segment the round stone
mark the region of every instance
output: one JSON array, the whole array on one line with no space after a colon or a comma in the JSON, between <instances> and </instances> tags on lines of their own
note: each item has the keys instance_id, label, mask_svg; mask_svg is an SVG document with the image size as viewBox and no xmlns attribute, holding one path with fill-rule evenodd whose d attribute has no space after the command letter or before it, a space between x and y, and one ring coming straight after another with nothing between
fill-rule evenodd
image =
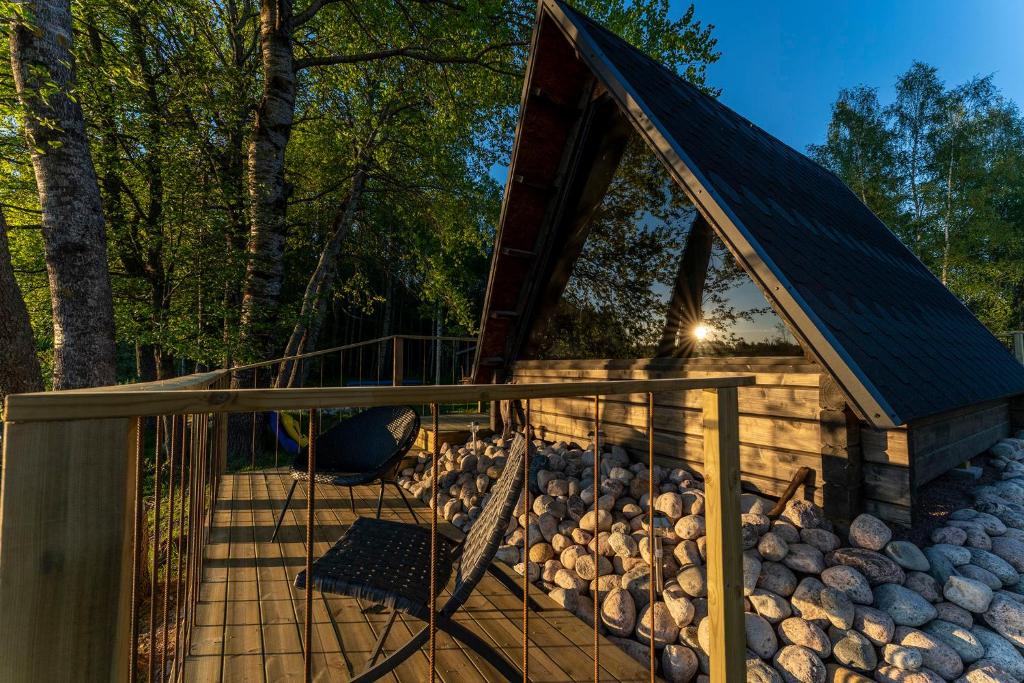
<instances>
[{"instance_id":1,"label":"round stone","mask_svg":"<svg viewBox=\"0 0 1024 683\"><path fill-rule=\"evenodd\" d=\"M1024 649L1024 603L1007 597L1007 593L1000 591L995 593L988 609L982 616L986 623L1004 638L1020 649Z\"/></svg>"},{"instance_id":2,"label":"round stone","mask_svg":"<svg viewBox=\"0 0 1024 683\"><path fill-rule=\"evenodd\" d=\"M761 588L785 597L791 596L794 592L798 583L795 575L789 568L782 564L768 561L762 563L761 573L757 582L757 588Z\"/></svg>"},{"instance_id":3,"label":"round stone","mask_svg":"<svg viewBox=\"0 0 1024 683\"><path fill-rule=\"evenodd\" d=\"M624 533L618 532L612 532L608 537L607 542L609 549L616 555L622 557L636 557L639 553L638 545L633 537Z\"/></svg>"},{"instance_id":4,"label":"round stone","mask_svg":"<svg viewBox=\"0 0 1024 683\"><path fill-rule=\"evenodd\" d=\"M601 606L601 621L611 634L620 637L628 637L634 631L636 616L636 607L629 592L621 588L613 588L608 594Z\"/></svg>"},{"instance_id":5,"label":"round stone","mask_svg":"<svg viewBox=\"0 0 1024 683\"><path fill-rule=\"evenodd\" d=\"M808 649L823 659L828 657L831 652L831 642L823 631L810 621L797 617L792 617L782 621L778 626L778 633L783 643L800 646Z\"/></svg>"},{"instance_id":6,"label":"round stone","mask_svg":"<svg viewBox=\"0 0 1024 683\"><path fill-rule=\"evenodd\" d=\"M749 596L754 590L761 572L762 564L755 551L746 551L743 555L743 569L742 573L743 581L743 594Z\"/></svg>"},{"instance_id":7,"label":"round stone","mask_svg":"<svg viewBox=\"0 0 1024 683\"><path fill-rule=\"evenodd\" d=\"M977 548L968 548L971 558L971 563L983 568L995 575L1002 581L1004 586L1010 586L1015 584L1020 580L1020 576L1014 568L1005 560L991 552Z\"/></svg>"},{"instance_id":8,"label":"round stone","mask_svg":"<svg viewBox=\"0 0 1024 683\"><path fill-rule=\"evenodd\" d=\"M870 514L863 513L852 521L849 531L849 538L852 545L872 551L878 551L885 547L892 537L892 532L884 522Z\"/></svg>"},{"instance_id":9,"label":"round stone","mask_svg":"<svg viewBox=\"0 0 1024 683\"><path fill-rule=\"evenodd\" d=\"M1024 656L1008 641L999 634L979 625L975 625L971 630L972 634L982 643L985 649L985 659L995 662L1001 669L1008 672L1020 680L1024 680Z\"/></svg>"},{"instance_id":10,"label":"round stone","mask_svg":"<svg viewBox=\"0 0 1024 683\"><path fill-rule=\"evenodd\" d=\"M877 552L861 548L840 548L826 555L826 561L830 566L840 564L855 568L866 578L871 586L888 583L901 584L905 581L905 574L902 568L892 560Z\"/></svg>"},{"instance_id":11,"label":"round stone","mask_svg":"<svg viewBox=\"0 0 1024 683\"><path fill-rule=\"evenodd\" d=\"M955 650L934 636L915 629L898 626L895 635L895 642L906 647L912 647L920 651L922 656L922 666L933 671L946 680L952 680L960 676L963 671L963 662Z\"/></svg>"},{"instance_id":12,"label":"round stone","mask_svg":"<svg viewBox=\"0 0 1024 683\"><path fill-rule=\"evenodd\" d=\"M987 570L972 564L967 564L956 568L961 576L979 581L993 590L997 590L1003 587L1002 581L996 576Z\"/></svg>"},{"instance_id":13,"label":"round stone","mask_svg":"<svg viewBox=\"0 0 1024 683\"><path fill-rule=\"evenodd\" d=\"M676 625L681 628L689 625L693 620L695 613L695 609L692 602L677 584L671 584L666 587L661 596L665 603Z\"/></svg>"},{"instance_id":14,"label":"round stone","mask_svg":"<svg viewBox=\"0 0 1024 683\"><path fill-rule=\"evenodd\" d=\"M845 630L852 628L855 612L854 604L844 592L827 586L820 592L820 601L822 608L827 614L829 622L838 629Z\"/></svg>"},{"instance_id":15,"label":"round stone","mask_svg":"<svg viewBox=\"0 0 1024 683\"><path fill-rule=\"evenodd\" d=\"M788 551L788 545L778 533L771 531L761 537L757 545L757 549L763 559L775 562L781 561L786 555Z\"/></svg>"},{"instance_id":16,"label":"round stone","mask_svg":"<svg viewBox=\"0 0 1024 683\"><path fill-rule=\"evenodd\" d=\"M919 594L898 584L887 583L879 585L874 588L875 601L874 606L888 614L897 625L910 626L920 626L936 617L936 612L933 606Z\"/></svg>"},{"instance_id":17,"label":"round stone","mask_svg":"<svg viewBox=\"0 0 1024 683\"><path fill-rule=\"evenodd\" d=\"M928 669L924 668L918 671L906 671L890 665L884 665L879 667L874 673L874 680L878 683L944 683L943 679L933 672Z\"/></svg>"},{"instance_id":18,"label":"round stone","mask_svg":"<svg viewBox=\"0 0 1024 683\"><path fill-rule=\"evenodd\" d=\"M612 563L605 556L599 556L595 572L595 566L594 557L589 553L578 558L574 568L577 575L585 581L591 581L602 575L609 574L613 571Z\"/></svg>"},{"instance_id":19,"label":"round stone","mask_svg":"<svg viewBox=\"0 0 1024 683\"><path fill-rule=\"evenodd\" d=\"M679 493L673 492L666 492L656 497L654 505L655 510L661 512L670 518L673 522L683 516L683 502Z\"/></svg>"},{"instance_id":20,"label":"round stone","mask_svg":"<svg viewBox=\"0 0 1024 683\"><path fill-rule=\"evenodd\" d=\"M1024 541L1013 538L1001 537L996 537L992 539L992 545L991 552L1000 557L1013 567L1019 573L1024 573Z\"/></svg>"},{"instance_id":21,"label":"round stone","mask_svg":"<svg viewBox=\"0 0 1024 683\"><path fill-rule=\"evenodd\" d=\"M679 585L686 594L694 598L705 597L707 594L707 581L706 570L703 565L690 565L682 568L677 575L677 581Z\"/></svg>"},{"instance_id":22,"label":"round stone","mask_svg":"<svg viewBox=\"0 0 1024 683\"><path fill-rule=\"evenodd\" d=\"M934 529L930 536L931 543L941 543L960 546L966 542L967 534L963 529L951 526L945 526Z\"/></svg>"},{"instance_id":23,"label":"round stone","mask_svg":"<svg viewBox=\"0 0 1024 683\"><path fill-rule=\"evenodd\" d=\"M937 612L937 619L943 620L963 627L969 629L973 626L974 620L970 612L948 601L934 604Z\"/></svg>"},{"instance_id":24,"label":"round stone","mask_svg":"<svg viewBox=\"0 0 1024 683\"><path fill-rule=\"evenodd\" d=\"M832 647L832 657L839 663L859 671L867 672L873 670L877 665L877 656L872 643L855 630L847 630L834 643Z\"/></svg>"},{"instance_id":25,"label":"round stone","mask_svg":"<svg viewBox=\"0 0 1024 683\"><path fill-rule=\"evenodd\" d=\"M530 547L529 554L530 561L535 563L542 564L546 562L554 557L554 552L552 546L545 542L536 544Z\"/></svg>"},{"instance_id":26,"label":"round stone","mask_svg":"<svg viewBox=\"0 0 1024 683\"><path fill-rule=\"evenodd\" d=\"M855 609L854 628L876 645L883 645L891 641L895 630L895 624L888 614L875 608L857 605Z\"/></svg>"},{"instance_id":27,"label":"round stone","mask_svg":"<svg viewBox=\"0 0 1024 683\"><path fill-rule=\"evenodd\" d=\"M686 515L678 519L674 527L675 534L681 539L686 540L694 540L706 534L705 521L705 517L698 515Z\"/></svg>"},{"instance_id":28,"label":"round stone","mask_svg":"<svg viewBox=\"0 0 1024 683\"><path fill-rule=\"evenodd\" d=\"M787 645L778 652L773 661L774 667L782 676L785 683L825 683L827 674L825 666L819 657L809 649L796 645Z\"/></svg>"},{"instance_id":29,"label":"round stone","mask_svg":"<svg viewBox=\"0 0 1024 683\"><path fill-rule=\"evenodd\" d=\"M621 587L629 591L631 594L637 607L641 608L649 603L650 580L650 568L645 564L635 567L625 572L620 579L620 583Z\"/></svg>"},{"instance_id":30,"label":"round stone","mask_svg":"<svg viewBox=\"0 0 1024 683\"><path fill-rule=\"evenodd\" d=\"M907 671L917 671L922 665L922 657L920 651L914 648L893 644L885 644L882 649L882 657L885 662L897 668Z\"/></svg>"},{"instance_id":31,"label":"round stone","mask_svg":"<svg viewBox=\"0 0 1024 683\"><path fill-rule=\"evenodd\" d=\"M885 552L889 557L906 570L920 571L924 572L930 570L930 565L926 557L915 544L905 541L892 541L886 545Z\"/></svg>"},{"instance_id":32,"label":"round stone","mask_svg":"<svg viewBox=\"0 0 1024 683\"><path fill-rule=\"evenodd\" d=\"M579 519L579 528L594 534L595 518L598 531L610 531L613 520L612 514L608 510L600 509L596 511L591 510L586 513Z\"/></svg>"},{"instance_id":33,"label":"round stone","mask_svg":"<svg viewBox=\"0 0 1024 683\"><path fill-rule=\"evenodd\" d=\"M835 565L822 571L820 580L826 585L846 593L852 602L858 604L869 605L873 603L874 597L867 579L855 568L845 565Z\"/></svg>"},{"instance_id":34,"label":"round stone","mask_svg":"<svg viewBox=\"0 0 1024 683\"><path fill-rule=\"evenodd\" d=\"M795 571L807 574L819 574L825 567L824 557L821 551L810 545L803 543L789 544L789 550L782 562L786 566Z\"/></svg>"},{"instance_id":35,"label":"round stone","mask_svg":"<svg viewBox=\"0 0 1024 683\"><path fill-rule=\"evenodd\" d=\"M961 576L951 575L943 587L943 596L951 602L973 613L982 613L988 609L993 597L992 589L981 581Z\"/></svg>"},{"instance_id":36,"label":"round stone","mask_svg":"<svg viewBox=\"0 0 1024 683\"><path fill-rule=\"evenodd\" d=\"M984 647L978 639L968 628L952 623L937 619L922 627L922 631L939 640L955 650L965 663L971 663L983 657L985 653Z\"/></svg>"},{"instance_id":37,"label":"round stone","mask_svg":"<svg viewBox=\"0 0 1024 683\"><path fill-rule=\"evenodd\" d=\"M780 596L767 590L760 589L756 589L748 598L755 612L771 623L776 624L791 616L792 612L789 602Z\"/></svg>"},{"instance_id":38,"label":"round stone","mask_svg":"<svg viewBox=\"0 0 1024 683\"><path fill-rule=\"evenodd\" d=\"M663 678L670 683L689 683L696 674L699 662L696 654L688 646L676 644L665 645L661 658Z\"/></svg>"},{"instance_id":39,"label":"round stone","mask_svg":"<svg viewBox=\"0 0 1024 683\"><path fill-rule=\"evenodd\" d=\"M762 659L770 659L778 649L778 641L770 623L763 618L755 614L745 613L745 630L747 647Z\"/></svg>"},{"instance_id":40,"label":"round stone","mask_svg":"<svg viewBox=\"0 0 1024 683\"><path fill-rule=\"evenodd\" d=\"M800 583L790 599L795 614L805 619L818 622L823 627L827 627L829 622L828 614L821 602L821 592L826 588L816 577L805 577Z\"/></svg>"},{"instance_id":41,"label":"round stone","mask_svg":"<svg viewBox=\"0 0 1024 683\"><path fill-rule=\"evenodd\" d=\"M790 522L795 526L801 528L816 528L821 526L824 521L824 516L820 507L810 501L799 499L793 499L787 503L782 513L781 518Z\"/></svg>"},{"instance_id":42,"label":"round stone","mask_svg":"<svg viewBox=\"0 0 1024 683\"><path fill-rule=\"evenodd\" d=\"M675 641L678 636L679 629L666 605L662 602L656 602L653 609L654 621L654 642L656 647L662 647ZM651 636L651 606L647 605L641 611L636 621L635 633L638 640L644 644L649 644Z\"/></svg>"},{"instance_id":43,"label":"round stone","mask_svg":"<svg viewBox=\"0 0 1024 683\"><path fill-rule=\"evenodd\" d=\"M801 530L801 541L816 548L823 553L829 552L841 546L841 541L837 535L827 530L818 528L806 528Z\"/></svg>"}]
</instances>

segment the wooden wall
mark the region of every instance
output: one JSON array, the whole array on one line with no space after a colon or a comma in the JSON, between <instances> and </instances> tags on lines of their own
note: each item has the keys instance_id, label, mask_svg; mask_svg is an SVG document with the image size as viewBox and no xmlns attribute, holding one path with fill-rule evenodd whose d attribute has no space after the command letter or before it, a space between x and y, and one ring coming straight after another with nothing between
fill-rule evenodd
<instances>
[{"instance_id":1,"label":"wooden wall","mask_svg":"<svg viewBox=\"0 0 1024 683\"><path fill-rule=\"evenodd\" d=\"M1011 430L1011 412L1009 399L985 403L922 419L900 428L889 430L875 430L863 425L861 431L861 442L863 457L865 510L886 518L911 525L914 495L920 488L944 473L986 450L999 440L1009 435Z\"/></svg>"},{"instance_id":2,"label":"wooden wall","mask_svg":"<svg viewBox=\"0 0 1024 683\"><path fill-rule=\"evenodd\" d=\"M815 472L803 494L822 504L820 402L821 368L808 359L760 357L744 358L601 360L519 361L512 369L516 383L556 381L755 375L756 386L738 388L741 476L746 486L774 496L780 495L801 465L809 467ZM654 420L656 456L662 459L681 461L685 468L703 471L701 392L656 395ZM593 432L594 404L592 396L568 399L548 399L531 401L532 422L545 430L546 438L588 442ZM619 395L602 400L601 417L602 432L609 441L623 446L638 456L646 453L646 395Z\"/></svg>"}]
</instances>

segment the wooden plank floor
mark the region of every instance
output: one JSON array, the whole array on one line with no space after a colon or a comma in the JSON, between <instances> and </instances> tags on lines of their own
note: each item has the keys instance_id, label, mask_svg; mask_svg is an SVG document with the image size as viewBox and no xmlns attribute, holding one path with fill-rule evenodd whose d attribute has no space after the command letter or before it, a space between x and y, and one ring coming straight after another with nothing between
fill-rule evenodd
<instances>
[{"instance_id":1,"label":"wooden plank floor","mask_svg":"<svg viewBox=\"0 0 1024 683\"><path fill-rule=\"evenodd\" d=\"M303 680L302 638L305 609L303 594L291 585L295 575L305 566L305 485L298 487L276 543L269 542L275 517L292 482L284 469L228 474L222 479L220 497L205 561L196 622L184 673L187 681L262 681ZM324 681L344 681L362 670L387 617L365 601L314 593L313 614L314 679ZM536 587L530 593L537 607L529 619L530 681L593 681L592 630L575 616L568 614ZM457 617L519 668L522 660L522 604L499 580L488 574ZM444 634L437 635L437 680L455 683L502 680L499 674L487 661ZM318 485L314 551L317 556L326 551L354 519L346 491L337 487ZM602 638L600 681L646 681L650 678L645 667ZM393 683L418 682L430 679L425 647L384 679ZM385 654L395 649L423 625L417 620L404 616L396 622L385 645ZM356 514L374 515L378 488L355 488ZM385 492L384 517L414 521L393 489ZM413 500L422 521L428 520L429 509Z\"/></svg>"}]
</instances>

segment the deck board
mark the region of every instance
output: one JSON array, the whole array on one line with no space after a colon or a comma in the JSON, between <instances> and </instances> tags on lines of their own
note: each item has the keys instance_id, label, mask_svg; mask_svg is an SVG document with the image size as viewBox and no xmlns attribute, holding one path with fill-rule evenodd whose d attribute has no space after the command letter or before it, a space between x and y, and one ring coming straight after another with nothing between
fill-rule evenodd
<instances>
[{"instance_id":1,"label":"deck board","mask_svg":"<svg viewBox=\"0 0 1024 683\"><path fill-rule=\"evenodd\" d=\"M224 475L207 553L191 648L185 664L186 681L274 681L302 679L303 659L302 639L305 607L303 594L293 587L294 576L304 568L306 486L298 485L276 543L269 541L276 515L292 482L286 471L281 469ZM364 601L314 592L313 665L315 680L347 680L363 669L388 615ZM530 681L593 680L592 631L588 626L556 605L539 589L531 586L531 595L540 607L530 615ZM521 603L496 579L488 574L457 618L494 645L518 669L522 659ZM316 494L317 508L313 551L318 555L325 552L357 515L374 515L378 491L377 487L355 488L355 514L350 510L347 490L320 484ZM440 682L451 683L501 679L489 661L442 633L437 634L436 669ZM647 669L604 640L601 649L601 681L647 681ZM429 679L429 664L425 646L384 679L393 683L415 683ZM385 656L423 626L422 622L403 615L395 624L384 646ZM385 490L383 516L408 522L414 521L394 489ZM422 523L429 523L429 508L412 500ZM450 585L439 599L448 598Z\"/></svg>"}]
</instances>

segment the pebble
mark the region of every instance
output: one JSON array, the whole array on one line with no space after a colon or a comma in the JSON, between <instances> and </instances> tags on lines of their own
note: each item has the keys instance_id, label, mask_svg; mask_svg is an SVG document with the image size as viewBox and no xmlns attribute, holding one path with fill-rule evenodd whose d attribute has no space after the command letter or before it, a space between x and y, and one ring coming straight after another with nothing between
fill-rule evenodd
<instances>
[{"instance_id":1,"label":"pebble","mask_svg":"<svg viewBox=\"0 0 1024 683\"><path fill-rule=\"evenodd\" d=\"M852 602L857 604L868 605L873 603L874 597L867 579L858 571L852 567L844 565L837 565L827 568L821 572L821 580L826 585L846 593Z\"/></svg>"},{"instance_id":2,"label":"pebble","mask_svg":"<svg viewBox=\"0 0 1024 683\"><path fill-rule=\"evenodd\" d=\"M767 590L787 598L793 594L798 583L796 576L789 568L782 564L771 562L762 562L761 574L758 578L757 587Z\"/></svg>"},{"instance_id":3,"label":"pebble","mask_svg":"<svg viewBox=\"0 0 1024 683\"><path fill-rule=\"evenodd\" d=\"M1008 672L1020 680L1024 680L1024 656L1008 641L997 633L979 625L971 627L971 633L981 642L985 649L985 659L993 662L1001 669Z\"/></svg>"},{"instance_id":4,"label":"pebble","mask_svg":"<svg viewBox=\"0 0 1024 683\"><path fill-rule=\"evenodd\" d=\"M936 637L924 632L910 628L898 626L895 633L895 642L906 647L912 647L920 651L922 656L922 667L934 672L946 680L952 680L960 676L963 671L963 663L960 657L954 649Z\"/></svg>"},{"instance_id":5,"label":"pebble","mask_svg":"<svg viewBox=\"0 0 1024 683\"><path fill-rule=\"evenodd\" d=\"M888 614L875 608L857 605L855 609L854 628L876 645L883 645L891 641L895 628L895 623Z\"/></svg>"},{"instance_id":6,"label":"pebble","mask_svg":"<svg viewBox=\"0 0 1024 683\"><path fill-rule=\"evenodd\" d=\"M917 671L922 665L922 656L920 651L912 647L907 647L894 644L887 644L882 647L882 656L885 662L900 669L907 671Z\"/></svg>"},{"instance_id":7,"label":"pebble","mask_svg":"<svg viewBox=\"0 0 1024 683\"><path fill-rule=\"evenodd\" d=\"M1008 597L1003 591L997 591L994 595L988 609L982 616L985 622L993 629L1008 641L1020 649L1024 649L1024 604Z\"/></svg>"},{"instance_id":8,"label":"pebble","mask_svg":"<svg viewBox=\"0 0 1024 683\"><path fill-rule=\"evenodd\" d=\"M621 588L613 588L608 594L601 605L601 622L612 635L620 637L628 637L633 631L636 625L637 612L635 604L629 592Z\"/></svg>"},{"instance_id":9,"label":"pebble","mask_svg":"<svg viewBox=\"0 0 1024 683\"><path fill-rule=\"evenodd\" d=\"M849 538L852 545L872 551L881 551L892 538L892 532L883 521L872 515L863 512L851 522L849 533Z\"/></svg>"},{"instance_id":10,"label":"pebble","mask_svg":"<svg viewBox=\"0 0 1024 683\"><path fill-rule=\"evenodd\" d=\"M844 592L827 586L820 592L820 601L822 608L826 613L829 621L834 627L845 631L852 628L855 612L854 604Z\"/></svg>"},{"instance_id":11,"label":"pebble","mask_svg":"<svg viewBox=\"0 0 1024 683\"><path fill-rule=\"evenodd\" d=\"M1008 586L1016 584L1020 579L1020 577L1016 570L1007 562L997 555L985 550L976 548L969 548L968 550L971 556L971 563L983 568L995 575L1002 581L1004 586Z\"/></svg>"},{"instance_id":12,"label":"pebble","mask_svg":"<svg viewBox=\"0 0 1024 683\"><path fill-rule=\"evenodd\" d=\"M781 561L785 557L788 552L788 544L778 532L770 531L762 536L758 542L757 549L763 559L775 562Z\"/></svg>"},{"instance_id":13,"label":"pebble","mask_svg":"<svg viewBox=\"0 0 1024 683\"><path fill-rule=\"evenodd\" d=\"M897 584L887 583L874 587L875 600L874 606L888 614L897 625L908 626L921 626L936 617L936 611L932 605L917 593Z\"/></svg>"},{"instance_id":14,"label":"pebble","mask_svg":"<svg viewBox=\"0 0 1024 683\"><path fill-rule=\"evenodd\" d=\"M825 561L822 552L818 549L810 545L803 543L795 543L788 546L788 552L782 561L785 566L795 571L807 574L819 574L825 569Z\"/></svg>"},{"instance_id":15,"label":"pebble","mask_svg":"<svg viewBox=\"0 0 1024 683\"><path fill-rule=\"evenodd\" d=\"M682 568L677 575L676 579L679 585L686 594L694 598L705 597L707 594L707 583L706 568L702 565L693 564Z\"/></svg>"},{"instance_id":16,"label":"pebble","mask_svg":"<svg viewBox=\"0 0 1024 683\"><path fill-rule=\"evenodd\" d=\"M931 543L940 543L961 546L966 542L967 534L963 529L951 526L947 526L934 529L930 536Z\"/></svg>"},{"instance_id":17,"label":"pebble","mask_svg":"<svg viewBox=\"0 0 1024 683\"><path fill-rule=\"evenodd\" d=\"M868 549L856 548L840 548L826 555L826 562L830 565L842 564L853 567L863 574L871 586L888 583L901 584L905 581L905 574L902 568L892 560L877 552Z\"/></svg>"},{"instance_id":18,"label":"pebble","mask_svg":"<svg viewBox=\"0 0 1024 683\"><path fill-rule=\"evenodd\" d=\"M761 589L755 589L748 598L755 612L771 623L776 624L792 615L792 610L789 602L783 597L769 591Z\"/></svg>"},{"instance_id":19,"label":"pebble","mask_svg":"<svg viewBox=\"0 0 1024 683\"><path fill-rule=\"evenodd\" d=\"M825 683L827 674L825 666L819 657L809 649L796 645L787 645L776 654L773 660L775 669L779 672L786 683Z\"/></svg>"},{"instance_id":20,"label":"pebble","mask_svg":"<svg viewBox=\"0 0 1024 683\"><path fill-rule=\"evenodd\" d=\"M781 622L778 626L778 633L781 640L786 644L797 645L808 649L823 659L828 657L831 652L831 642L823 631L813 623L799 617L791 617Z\"/></svg>"},{"instance_id":21,"label":"pebble","mask_svg":"<svg viewBox=\"0 0 1024 683\"><path fill-rule=\"evenodd\" d=\"M930 570L930 565L928 560L918 547L912 543L905 541L892 541L885 546L885 553L898 564L905 569L924 572Z\"/></svg>"},{"instance_id":22,"label":"pebble","mask_svg":"<svg viewBox=\"0 0 1024 683\"><path fill-rule=\"evenodd\" d=\"M941 602L934 605L937 612L937 619L943 620L969 629L973 626L974 620L970 612L950 602Z\"/></svg>"},{"instance_id":23,"label":"pebble","mask_svg":"<svg viewBox=\"0 0 1024 683\"><path fill-rule=\"evenodd\" d=\"M961 576L951 575L943 587L943 596L949 601L972 613L982 613L988 609L993 597L992 589L986 584L974 579Z\"/></svg>"},{"instance_id":24,"label":"pebble","mask_svg":"<svg viewBox=\"0 0 1024 683\"><path fill-rule=\"evenodd\" d=\"M906 577L904 584L905 587L918 593L926 600L932 603L936 603L942 601L941 589L937 581L931 575L918 571L908 571Z\"/></svg>"},{"instance_id":25,"label":"pebble","mask_svg":"<svg viewBox=\"0 0 1024 683\"><path fill-rule=\"evenodd\" d=\"M996 576L987 570L972 564L969 564L960 566L957 570L961 576L977 580L983 583L991 589L995 590L1003 587L1002 581Z\"/></svg>"},{"instance_id":26,"label":"pebble","mask_svg":"<svg viewBox=\"0 0 1024 683\"><path fill-rule=\"evenodd\" d=\"M697 671L699 662L697 656L692 649L684 645L674 644L668 644L664 649L661 656L662 672L664 679L670 683L690 683Z\"/></svg>"},{"instance_id":27,"label":"pebble","mask_svg":"<svg viewBox=\"0 0 1024 683\"><path fill-rule=\"evenodd\" d=\"M762 659L770 659L778 649L778 641L772 626L767 620L756 614L744 613L745 623L746 646Z\"/></svg>"},{"instance_id":28,"label":"pebble","mask_svg":"<svg viewBox=\"0 0 1024 683\"><path fill-rule=\"evenodd\" d=\"M863 672L869 672L875 669L878 662L877 655L873 646L864 636L853 630L842 630L836 629L838 638L833 641L832 652L832 657L841 664Z\"/></svg>"},{"instance_id":29,"label":"pebble","mask_svg":"<svg viewBox=\"0 0 1024 683\"><path fill-rule=\"evenodd\" d=\"M675 641L679 633L679 629L665 603L660 601L655 603L653 607L654 621L654 638L655 647L662 647ZM646 605L640 612L636 619L635 634L638 640L645 645L649 643L651 636L650 615L652 605Z\"/></svg>"},{"instance_id":30,"label":"pebble","mask_svg":"<svg viewBox=\"0 0 1024 683\"><path fill-rule=\"evenodd\" d=\"M983 657L985 650L981 642L968 628L939 619L935 619L922 627L922 631L936 638L955 650L964 662L971 663Z\"/></svg>"}]
</instances>

